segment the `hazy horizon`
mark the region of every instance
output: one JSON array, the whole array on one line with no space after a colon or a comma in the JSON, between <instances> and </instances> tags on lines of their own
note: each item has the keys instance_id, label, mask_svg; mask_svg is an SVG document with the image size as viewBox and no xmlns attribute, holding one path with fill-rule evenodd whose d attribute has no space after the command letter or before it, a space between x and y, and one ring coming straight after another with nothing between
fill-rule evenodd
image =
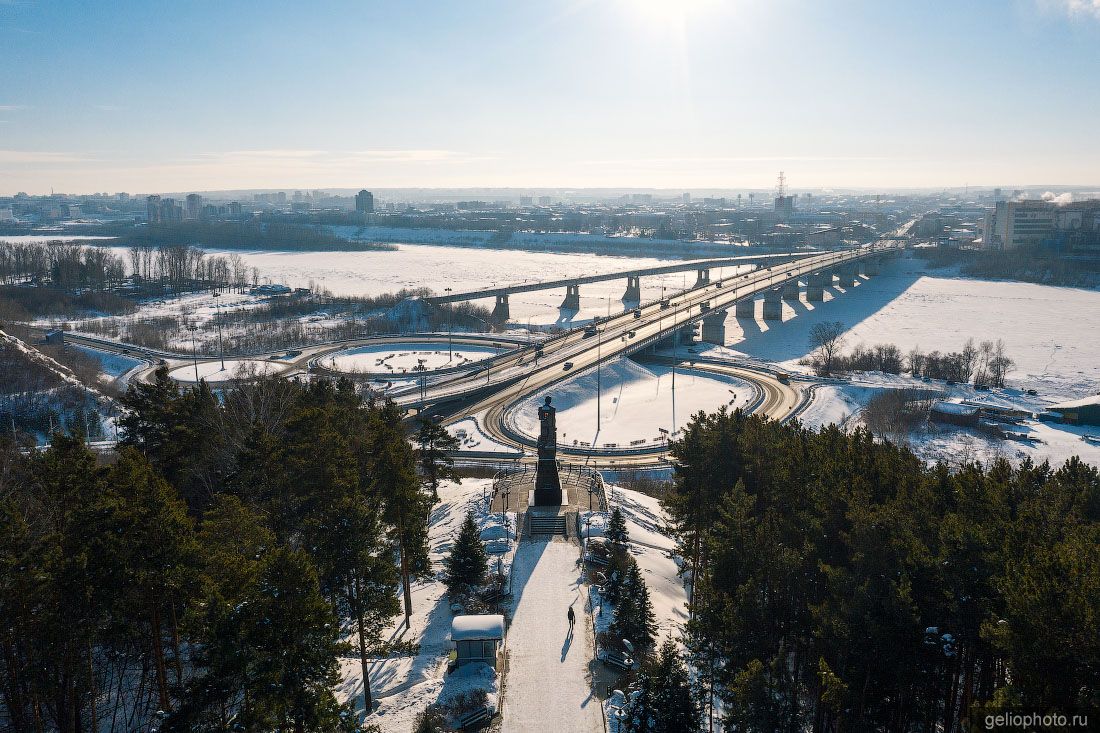
<instances>
[{"instance_id":1,"label":"hazy horizon","mask_svg":"<svg viewBox=\"0 0 1100 733\"><path fill-rule=\"evenodd\" d=\"M0 1L0 42L6 50L0 79L0 194L115 191L148 192L305 189L544 189L769 190L782 169L792 190L921 190L1100 186L1095 126L1100 109L1100 0L1015 0L1008 2L885 4L861 0L832 4L796 0L721 2L717 0L552 0L532 6L495 0L479 4L326 2L313 4L117 3L93 9L74 2Z\"/></svg>"}]
</instances>

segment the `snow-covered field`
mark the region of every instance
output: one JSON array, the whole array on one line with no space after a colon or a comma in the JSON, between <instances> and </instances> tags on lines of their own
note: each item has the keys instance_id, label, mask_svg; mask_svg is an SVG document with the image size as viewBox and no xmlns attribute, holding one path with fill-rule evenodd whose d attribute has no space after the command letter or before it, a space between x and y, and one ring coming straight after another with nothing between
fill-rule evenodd
<instances>
[{"instance_id":1,"label":"snow-covered field","mask_svg":"<svg viewBox=\"0 0 1100 733\"><path fill-rule=\"evenodd\" d=\"M671 431L682 427L692 415L700 410L711 412L726 404L745 405L755 397L752 388L741 380L685 369L676 369L674 396L671 368L663 365L641 364L629 359L622 359L601 368L600 428L597 435L596 371L591 370L523 400L510 410L507 419L524 434L537 438L540 429L536 410L548 393L556 406L559 442L570 445L574 441L604 445L612 443L625 448L638 439L650 445L662 438L659 428Z\"/></svg>"},{"instance_id":2,"label":"snow-covered field","mask_svg":"<svg viewBox=\"0 0 1100 733\"><path fill-rule=\"evenodd\" d=\"M168 375L174 379L185 382L194 382L197 368L198 377L205 380L209 383L217 383L239 378L243 378L279 372L284 366L278 363L265 360L231 359L225 359L223 370L221 361L201 362L196 365L190 364L173 369Z\"/></svg>"},{"instance_id":3,"label":"snow-covered field","mask_svg":"<svg viewBox=\"0 0 1100 733\"><path fill-rule=\"evenodd\" d=\"M144 364L141 360L84 346L73 346L75 348L93 358L99 363L102 375L109 380L119 377L133 369Z\"/></svg>"},{"instance_id":4,"label":"snow-covered field","mask_svg":"<svg viewBox=\"0 0 1100 733\"><path fill-rule=\"evenodd\" d=\"M395 344L391 343L360 347L336 353L324 360L323 365L339 371L377 373L403 373L411 371L422 361L425 368L429 370L461 366L479 361L504 351L490 346L458 344L449 352L444 341L437 345L429 347L422 343Z\"/></svg>"}]
</instances>

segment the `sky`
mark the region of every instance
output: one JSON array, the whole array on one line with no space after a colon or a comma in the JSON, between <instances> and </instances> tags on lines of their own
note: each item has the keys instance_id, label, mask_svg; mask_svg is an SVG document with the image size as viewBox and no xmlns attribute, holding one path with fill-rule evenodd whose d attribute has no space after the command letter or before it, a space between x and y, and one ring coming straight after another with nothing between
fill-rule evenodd
<instances>
[{"instance_id":1,"label":"sky","mask_svg":"<svg viewBox=\"0 0 1100 733\"><path fill-rule=\"evenodd\" d=\"M770 188L783 169L792 188L1096 185L1100 176L1100 0L554 0L237 2L0 0L0 193L201 191L250 188L543 187Z\"/></svg>"}]
</instances>

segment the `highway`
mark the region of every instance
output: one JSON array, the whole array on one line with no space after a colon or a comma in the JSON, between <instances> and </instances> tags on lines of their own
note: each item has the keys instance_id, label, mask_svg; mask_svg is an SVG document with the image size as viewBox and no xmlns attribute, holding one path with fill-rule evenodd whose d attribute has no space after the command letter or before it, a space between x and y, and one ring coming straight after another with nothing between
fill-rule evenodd
<instances>
[{"instance_id":1,"label":"highway","mask_svg":"<svg viewBox=\"0 0 1100 733\"><path fill-rule=\"evenodd\" d=\"M510 406L534 393L547 391L556 383L593 368L598 362L607 361L656 345L684 327L702 319L708 312L726 310L738 302L812 273L896 250L896 245L873 245L854 250L816 255L720 280L668 298L665 305L658 301L598 322L596 335L586 336L583 330L572 331L545 343L537 360L534 346L507 355L484 368L418 388L410 388L394 396L398 402L414 410L424 408L446 425L473 416L492 440L514 448L531 447L534 442L507 429L503 415ZM737 376L753 383L765 394L758 408L772 418L783 419L797 407L800 399L798 391L774 378L743 367L697 364L695 368ZM666 460L663 446L653 446L640 450L579 450L571 446L558 446L562 456L583 455L593 467L606 468L654 465Z\"/></svg>"}]
</instances>

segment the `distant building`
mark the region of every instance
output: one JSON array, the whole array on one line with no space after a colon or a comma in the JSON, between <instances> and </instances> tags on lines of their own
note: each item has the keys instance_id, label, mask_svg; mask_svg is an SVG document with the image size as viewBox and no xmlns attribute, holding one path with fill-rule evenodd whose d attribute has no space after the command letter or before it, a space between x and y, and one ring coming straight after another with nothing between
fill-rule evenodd
<instances>
[{"instance_id":1,"label":"distant building","mask_svg":"<svg viewBox=\"0 0 1100 733\"><path fill-rule=\"evenodd\" d=\"M5 222L5 223L14 221L14 215L12 207L5 207L0 209L0 222Z\"/></svg>"},{"instance_id":2,"label":"distant building","mask_svg":"<svg viewBox=\"0 0 1100 733\"><path fill-rule=\"evenodd\" d=\"M691 194L688 192L686 192L682 194L682 202L685 204L689 204L691 201Z\"/></svg>"},{"instance_id":3,"label":"distant building","mask_svg":"<svg viewBox=\"0 0 1100 733\"><path fill-rule=\"evenodd\" d=\"M355 197L355 209L357 213L364 214L374 213L374 195L369 191L361 189Z\"/></svg>"},{"instance_id":4,"label":"distant building","mask_svg":"<svg viewBox=\"0 0 1100 733\"><path fill-rule=\"evenodd\" d=\"M186 196L185 218L190 219L198 219L202 217L202 195L192 193Z\"/></svg>"},{"instance_id":5,"label":"distant building","mask_svg":"<svg viewBox=\"0 0 1100 733\"><path fill-rule=\"evenodd\" d=\"M242 207L241 203L236 201L231 201L228 206L229 214L232 216L240 216L242 212Z\"/></svg>"},{"instance_id":6,"label":"distant building","mask_svg":"<svg viewBox=\"0 0 1100 733\"><path fill-rule=\"evenodd\" d=\"M780 195L775 198L774 203L774 208L775 212L779 218L784 219L791 217L794 212L794 207L795 195Z\"/></svg>"},{"instance_id":7,"label":"distant building","mask_svg":"<svg viewBox=\"0 0 1100 733\"><path fill-rule=\"evenodd\" d=\"M1050 410L1060 413L1064 421L1070 424L1095 426L1100 425L1100 394L1082 399L1058 404L1051 406Z\"/></svg>"},{"instance_id":8,"label":"distant building","mask_svg":"<svg viewBox=\"0 0 1100 733\"><path fill-rule=\"evenodd\" d=\"M161 220L161 197L158 195L149 195L146 199L146 207L147 221L150 223L159 223Z\"/></svg>"},{"instance_id":9,"label":"distant building","mask_svg":"<svg viewBox=\"0 0 1100 733\"><path fill-rule=\"evenodd\" d=\"M538 204L541 206L550 206L552 203L552 198L549 196L539 196L538 199Z\"/></svg>"},{"instance_id":10,"label":"distant building","mask_svg":"<svg viewBox=\"0 0 1100 733\"><path fill-rule=\"evenodd\" d=\"M933 421L971 427L977 426L980 415L979 409L973 406L947 401L935 401L932 406L930 412L930 417Z\"/></svg>"},{"instance_id":11,"label":"distant building","mask_svg":"<svg viewBox=\"0 0 1100 733\"><path fill-rule=\"evenodd\" d=\"M1034 200L1030 201L998 201L992 209L987 212L982 227L982 239L984 247L997 250L1010 250L1025 246L1034 246L1040 244L1054 233L1057 219L1057 206L1050 202Z\"/></svg>"},{"instance_id":12,"label":"distant building","mask_svg":"<svg viewBox=\"0 0 1100 733\"><path fill-rule=\"evenodd\" d=\"M519 206L529 206L533 205L533 197L529 196L519 196Z\"/></svg>"}]
</instances>

